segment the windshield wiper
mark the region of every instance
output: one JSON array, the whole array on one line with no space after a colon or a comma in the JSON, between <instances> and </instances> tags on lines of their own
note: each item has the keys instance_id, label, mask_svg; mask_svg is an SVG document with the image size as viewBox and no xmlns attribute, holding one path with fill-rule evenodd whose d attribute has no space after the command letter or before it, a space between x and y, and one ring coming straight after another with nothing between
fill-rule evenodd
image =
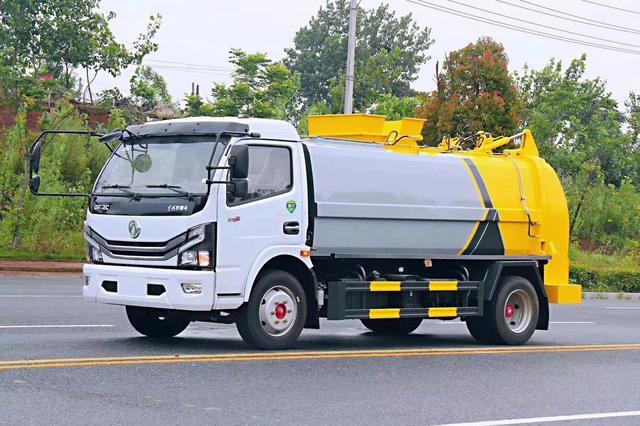
<instances>
[{"instance_id":1,"label":"windshield wiper","mask_svg":"<svg viewBox=\"0 0 640 426\"><path fill-rule=\"evenodd\" d=\"M193 200L194 194L192 193L187 191L181 190L181 186L177 185L172 185L168 184L164 184L146 185L147 188L157 188L168 189L189 198L189 200Z\"/></svg>"},{"instance_id":2,"label":"windshield wiper","mask_svg":"<svg viewBox=\"0 0 640 426\"><path fill-rule=\"evenodd\" d=\"M113 184L109 185L105 185L101 186L101 189L117 189L131 196L134 200L139 200L141 196L141 194L134 192L129 190L130 186L117 184Z\"/></svg>"}]
</instances>

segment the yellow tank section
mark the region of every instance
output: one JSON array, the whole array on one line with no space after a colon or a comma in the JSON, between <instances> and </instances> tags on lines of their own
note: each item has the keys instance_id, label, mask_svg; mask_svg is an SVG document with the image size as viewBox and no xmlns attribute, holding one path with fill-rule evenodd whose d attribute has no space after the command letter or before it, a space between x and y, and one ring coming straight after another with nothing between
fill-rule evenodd
<instances>
[{"instance_id":1,"label":"yellow tank section","mask_svg":"<svg viewBox=\"0 0 640 426\"><path fill-rule=\"evenodd\" d=\"M309 135L385 144L385 149L402 154L425 155L456 155L471 161L478 170L490 196L492 207L497 210L499 217L498 224L507 256L550 256L551 260L545 267L544 283L550 303L566 304L581 303L581 285L569 285L569 245L569 218L566 200L561 184L555 172L539 155L535 141L529 129L515 136L494 138L489 133L479 132L470 139L448 138L437 147L426 147L418 145L422 138L420 134L424 120L405 118L399 121L385 121L385 117L380 115L353 114L343 115L309 116ZM482 196L478 188L478 196L482 202ZM501 154L494 151L503 147Z\"/></svg>"},{"instance_id":2,"label":"yellow tank section","mask_svg":"<svg viewBox=\"0 0 640 426\"><path fill-rule=\"evenodd\" d=\"M333 115L312 115L308 117L308 132L310 137L319 136L331 138L380 143L393 143L402 136L402 141L406 139L416 142L422 141L421 131L425 120L414 118L406 118L396 121L386 121L386 116L382 115L356 114L335 114Z\"/></svg>"}]
</instances>

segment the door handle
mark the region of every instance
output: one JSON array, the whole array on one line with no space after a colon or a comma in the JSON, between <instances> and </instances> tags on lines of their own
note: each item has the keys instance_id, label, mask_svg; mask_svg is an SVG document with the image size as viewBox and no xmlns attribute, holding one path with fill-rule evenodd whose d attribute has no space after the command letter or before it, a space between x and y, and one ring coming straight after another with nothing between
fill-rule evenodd
<instances>
[{"instance_id":1,"label":"door handle","mask_svg":"<svg viewBox=\"0 0 640 426\"><path fill-rule=\"evenodd\" d=\"M291 221L289 222L285 222L283 225L283 232L288 235L296 235L300 233L300 226L299 222L295 221Z\"/></svg>"}]
</instances>

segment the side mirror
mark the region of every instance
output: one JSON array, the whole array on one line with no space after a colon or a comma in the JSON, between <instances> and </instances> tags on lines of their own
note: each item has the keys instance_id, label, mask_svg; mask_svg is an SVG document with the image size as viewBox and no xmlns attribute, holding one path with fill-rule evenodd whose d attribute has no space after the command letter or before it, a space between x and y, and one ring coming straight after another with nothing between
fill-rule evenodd
<instances>
[{"instance_id":1,"label":"side mirror","mask_svg":"<svg viewBox=\"0 0 640 426\"><path fill-rule=\"evenodd\" d=\"M29 179L29 186L30 190L33 194L37 194L39 190L41 179L39 175L35 175Z\"/></svg>"},{"instance_id":2,"label":"side mirror","mask_svg":"<svg viewBox=\"0 0 640 426\"><path fill-rule=\"evenodd\" d=\"M227 194L229 198L244 198L248 193L248 181L245 179L232 179L227 185Z\"/></svg>"},{"instance_id":3,"label":"side mirror","mask_svg":"<svg viewBox=\"0 0 640 426\"><path fill-rule=\"evenodd\" d=\"M42 144L41 142L37 142L34 146L30 154L30 165L32 173L33 174L37 174L39 171L41 154Z\"/></svg>"},{"instance_id":4,"label":"side mirror","mask_svg":"<svg viewBox=\"0 0 640 426\"><path fill-rule=\"evenodd\" d=\"M237 179L246 179L248 175L249 169L249 160L248 145L234 145L231 149L229 157L229 165L231 168L231 176L232 180Z\"/></svg>"}]
</instances>

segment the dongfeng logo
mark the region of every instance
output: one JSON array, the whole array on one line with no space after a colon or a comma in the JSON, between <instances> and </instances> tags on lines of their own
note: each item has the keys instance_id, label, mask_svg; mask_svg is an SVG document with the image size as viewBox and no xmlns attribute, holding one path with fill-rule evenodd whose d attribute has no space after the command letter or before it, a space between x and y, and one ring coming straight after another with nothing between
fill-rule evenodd
<instances>
[{"instance_id":1,"label":"dongfeng logo","mask_svg":"<svg viewBox=\"0 0 640 426\"><path fill-rule=\"evenodd\" d=\"M133 220L129 222L128 228L130 235L133 239L137 238L140 234L141 228L139 224L136 220Z\"/></svg>"},{"instance_id":2,"label":"dongfeng logo","mask_svg":"<svg viewBox=\"0 0 640 426\"><path fill-rule=\"evenodd\" d=\"M108 212L110 208L110 204L100 204L96 203L94 206L94 208L95 212L100 213L106 213Z\"/></svg>"}]
</instances>

